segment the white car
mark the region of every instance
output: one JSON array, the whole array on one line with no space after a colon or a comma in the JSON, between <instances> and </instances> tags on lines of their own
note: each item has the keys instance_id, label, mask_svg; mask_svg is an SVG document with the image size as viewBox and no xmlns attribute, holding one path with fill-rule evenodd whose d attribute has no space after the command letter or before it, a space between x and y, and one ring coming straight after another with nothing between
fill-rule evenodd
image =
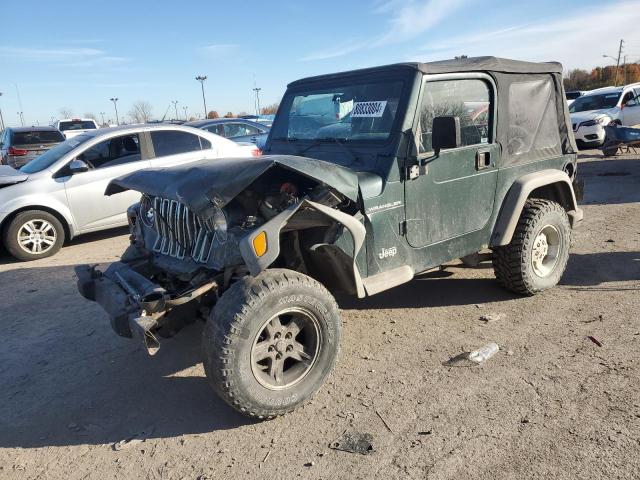
<instances>
[{"instance_id":1,"label":"white car","mask_svg":"<svg viewBox=\"0 0 640 480\"><path fill-rule=\"evenodd\" d=\"M56 121L52 126L62 132L64 136L68 139L91 130L94 130L99 128L95 120L88 118L82 118L78 119L64 119Z\"/></svg>"},{"instance_id":2,"label":"white car","mask_svg":"<svg viewBox=\"0 0 640 480\"><path fill-rule=\"evenodd\" d=\"M610 123L626 126L632 126L640 124L640 82L622 87L607 87L593 90L577 98L569 107L574 135L576 140L581 146L592 147L598 147L603 145L605 138L604 126Z\"/></svg>"},{"instance_id":3,"label":"white car","mask_svg":"<svg viewBox=\"0 0 640 480\"><path fill-rule=\"evenodd\" d=\"M127 225L127 209L141 199L138 192L130 191L111 196L104 196L107 185L114 179L141 169L169 167L207 159L214 161L220 157L239 157L256 156L260 154L256 145L242 146L215 134L198 129L175 125L162 124L119 127L89 131L59 144L17 170L5 165L0 165L0 230L4 246L14 257L25 261L47 257L56 253L66 240L81 234Z\"/></svg>"}]
</instances>

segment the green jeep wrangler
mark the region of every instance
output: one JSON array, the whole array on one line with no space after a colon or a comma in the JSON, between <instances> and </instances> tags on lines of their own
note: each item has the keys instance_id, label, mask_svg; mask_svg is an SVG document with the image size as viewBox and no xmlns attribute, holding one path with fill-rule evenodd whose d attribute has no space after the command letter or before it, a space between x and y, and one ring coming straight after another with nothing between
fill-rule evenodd
<instances>
[{"instance_id":1,"label":"green jeep wrangler","mask_svg":"<svg viewBox=\"0 0 640 480\"><path fill-rule=\"evenodd\" d=\"M251 417L268 418L288 412L308 401L324 382L336 363L341 335L341 315L332 293L340 292L364 298L410 281L413 277L452 260L491 248L496 278L504 288L529 296L558 284L567 263L572 229L582 218L573 187L576 171L576 148L564 95L560 63L532 63L484 57L426 63L405 63L308 78L291 83L282 100L262 157L208 160L173 168L139 171L113 181L105 193L110 196L129 189L142 192L141 201L129 209L131 244L120 260L101 272L91 265L76 268L80 294L104 307L118 336L139 338L152 355L159 347L159 340L198 318L207 319L203 335L204 368L212 386L230 406Z\"/></svg>"}]
</instances>

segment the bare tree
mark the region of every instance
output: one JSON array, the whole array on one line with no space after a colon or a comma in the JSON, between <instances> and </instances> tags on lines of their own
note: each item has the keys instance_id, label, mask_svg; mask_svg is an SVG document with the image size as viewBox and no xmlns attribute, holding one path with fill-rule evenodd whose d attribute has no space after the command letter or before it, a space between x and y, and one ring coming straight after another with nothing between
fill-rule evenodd
<instances>
[{"instance_id":1,"label":"bare tree","mask_svg":"<svg viewBox=\"0 0 640 480\"><path fill-rule=\"evenodd\" d=\"M232 112L226 112L228 113L224 115L224 118L234 118L234 116Z\"/></svg>"},{"instance_id":2,"label":"bare tree","mask_svg":"<svg viewBox=\"0 0 640 480\"><path fill-rule=\"evenodd\" d=\"M69 118L72 118L73 114L73 112L70 108L66 107L61 107L58 112L61 119Z\"/></svg>"},{"instance_id":3,"label":"bare tree","mask_svg":"<svg viewBox=\"0 0 640 480\"><path fill-rule=\"evenodd\" d=\"M94 120L94 121L98 119L97 118L95 114L90 112L86 112L88 113L84 113L84 118L86 118Z\"/></svg>"},{"instance_id":4,"label":"bare tree","mask_svg":"<svg viewBox=\"0 0 640 480\"><path fill-rule=\"evenodd\" d=\"M219 118L219 115L217 111L209 111L208 115L207 116L208 119L215 119Z\"/></svg>"},{"instance_id":5,"label":"bare tree","mask_svg":"<svg viewBox=\"0 0 640 480\"><path fill-rule=\"evenodd\" d=\"M277 102L266 106L261 109L261 114L274 114L278 111L279 103Z\"/></svg>"},{"instance_id":6,"label":"bare tree","mask_svg":"<svg viewBox=\"0 0 640 480\"><path fill-rule=\"evenodd\" d=\"M128 113L134 123L146 123L151 119L152 115L152 107L150 103L146 101L136 101L132 106Z\"/></svg>"}]
</instances>

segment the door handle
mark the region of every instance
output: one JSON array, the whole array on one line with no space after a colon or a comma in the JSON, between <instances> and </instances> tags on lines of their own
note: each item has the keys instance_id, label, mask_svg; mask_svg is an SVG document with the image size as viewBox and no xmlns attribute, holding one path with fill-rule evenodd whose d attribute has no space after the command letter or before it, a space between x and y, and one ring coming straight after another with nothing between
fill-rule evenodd
<instances>
[{"instance_id":1,"label":"door handle","mask_svg":"<svg viewBox=\"0 0 640 480\"><path fill-rule=\"evenodd\" d=\"M478 150L476 153L476 170L482 170L491 167L491 155L490 151L486 151Z\"/></svg>"}]
</instances>

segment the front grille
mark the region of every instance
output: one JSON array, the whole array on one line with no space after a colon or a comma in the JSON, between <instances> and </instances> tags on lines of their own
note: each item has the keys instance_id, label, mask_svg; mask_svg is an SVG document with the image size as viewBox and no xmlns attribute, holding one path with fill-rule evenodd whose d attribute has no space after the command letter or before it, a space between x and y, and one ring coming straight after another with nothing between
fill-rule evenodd
<instances>
[{"instance_id":1,"label":"front grille","mask_svg":"<svg viewBox=\"0 0 640 480\"><path fill-rule=\"evenodd\" d=\"M154 226L157 236L153 249L155 252L179 259L190 257L198 263L206 263L209 259L211 247L215 232L210 232L196 214L189 209L182 203L172 200L156 197L153 202L154 214Z\"/></svg>"}]
</instances>

